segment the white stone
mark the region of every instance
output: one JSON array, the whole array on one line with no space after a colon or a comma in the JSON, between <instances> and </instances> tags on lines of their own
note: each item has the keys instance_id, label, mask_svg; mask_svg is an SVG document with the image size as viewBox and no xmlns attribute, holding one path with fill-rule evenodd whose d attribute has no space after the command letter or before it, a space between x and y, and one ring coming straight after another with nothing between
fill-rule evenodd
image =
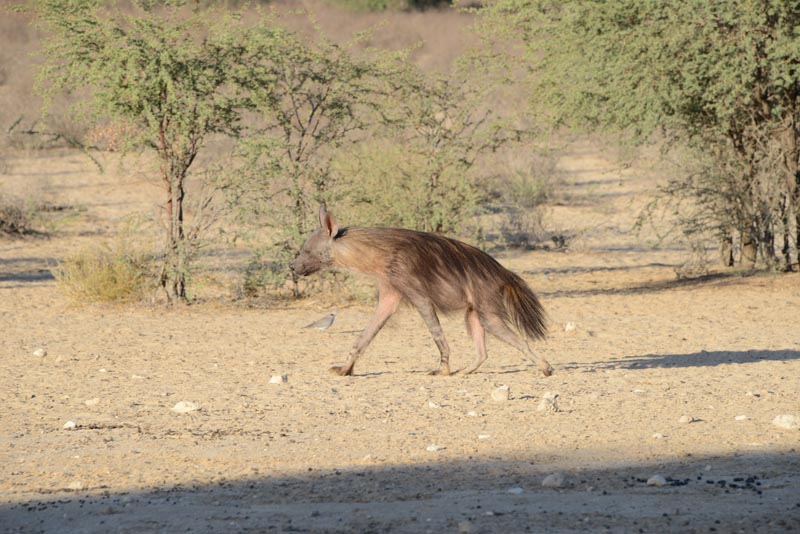
<instances>
[{"instance_id":1,"label":"white stone","mask_svg":"<svg viewBox=\"0 0 800 534\"><path fill-rule=\"evenodd\" d=\"M694 422L696 420L692 417L687 415L684 415L679 418L678 422L681 424L686 424Z\"/></svg>"},{"instance_id":2,"label":"white stone","mask_svg":"<svg viewBox=\"0 0 800 534\"><path fill-rule=\"evenodd\" d=\"M490 438L492 436L488 434L480 434L479 436L478 434L478 439L481 440L486 440Z\"/></svg>"},{"instance_id":3,"label":"white stone","mask_svg":"<svg viewBox=\"0 0 800 534\"><path fill-rule=\"evenodd\" d=\"M507 493L514 495L519 495L523 493L524 489L520 487L515 487L507 489Z\"/></svg>"},{"instance_id":4,"label":"white stone","mask_svg":"<svg viewBox=\"0 0 800 534\"><path fill-rule=\"evenodd\" d=\"M510 389L508 385L503 385L496 387L492 390L491 395L492 400L499 402L508 401L510 394Z\"/></svg>"},{"instance_id":5,"label":"white stone","mask_svg":"<svg viewBox=\"0 0 800 534\"><path fill-rule=\"evenodd\" d=\"M743 421L748 419L746 415L738 415L733 418L737 421Z\"/></svg>"},{"instance_id":6,"label":"white stone","mask_svg":"<svg viewBox=\"0 0 800 534\"><path fill-rule=\"evenodd\" d=\"M658 487L665 486L667 483L666 479L661 475L654 475L647 480L647 486L654 486Z\"/></svg>"},{"instance_id":7,"label":"white stone","mask_svg":"<svg viewBox=\"0 0 800 534\"><path fill-rule=\"evenodd\" d=\"M200 408L199 404L189 401L180 401L174 405L171 409L173 412L180 413L187 413L195 411Z\"/></svg>"},{"instance_id":8,"label":"white stone","mask_svg":"<svg viewBox=\"0 0 800 534\"><path fill-rule=\"evenodd\" d=\"M800 429L800 418L794 415L785 414L776 416L772 421L772 424L781 428L792 430Z\"/></svg>"},{"instance_id":9,"label":"white stone","mask_svg":"<svg viewBox=\"0 0 800 534\"><path fill-rule=\"evenodd\" d=\"M269 383L272 384L278 384L287 383L288 381L288 376L287 374L284 374L280 375L274 375L270 378Z\"/></svg>"},{"instance_id":10,"label":"white stone","mask_svg":"<svg viewBox=\"0 0 800 534\"><path fill-rule=\"evenodd\" d=\"M79 490L83 488L83 483L80 481L73 481L68 484L67 488L71 490Z\"/></svg>"},{"instance_id":11,"label":"white stone","mask_svg":"<svg viewBox=\"0 0 800 534\"><path fill-rule=\"evenodd\" d=\"M42 348L39 348L33 351L33 355L37 357L43 357L47 355L47 354L46 350Z\"/></svg>"},{"instance_id":12,"label":"white stone","mask_svg":"<svg viewBox=\"0 0 800 534\"><path fill-rule=\"evenodd\" d=\"M426 447L426 450L430 452L434 452L445 449L445 447L443 446L433 444Z\"/></svg>"},{"instance_id":13,"label":"white stone","mask_svg":"<svg viewBox=\"0 0 800 534\"><path fill-rule=\"evenodd\" d=\"M72 430L76 428L77 428L77 424L73 421L67 421L63 426L64 429L68 430Z\"/></svg>"},{"instance_id":14,"label":"white stone","mask_svg":"<svg viewBox=\"0 0 800 534\"><path fill-rule=\"evenodd\" d=\"M542 484L543 487L554 488L559 488L564 486L565 482L565 476L561 473L557 472L548 475L543 479Z\"/></svg>"},{"instance_id":15,"label":"white stone","mask_svg":"<svg viewBox=\"0 0 800 534\"><path fill-rule=\"evenodd\" d=\"M441 408L441 405L435 402L431 401L428 402L428 407L431 408Z\"/></svg>"},{"instance_id":16,"label":"white stone","mask_svg":"<svg viewBox=\"0 0 800 534\"><path fill-rule=\"evenodd\" d=\"M571 332L576 330L577 326L575 322L570 321L565 324L564 329L565 332Z\"/></svg>"},{"instance_id":17,"label":"white stone","mask_svg":"<svg viewBox=\"0 0 800 534\"><path fill-rule=\"evenodd\" d=\"M99 405L100 399L98 398L92 398L85 401L84 402L85 405L88 406L96 406L98 403Z\"/></svg>"},{"instance_id":18,"label":"white stone","mask_svg":"<svg viewBox=\"0 0 800 534\"><path fill-rule=\"evenodd\" d=\"M476 411L472 410L469 411L468 411L466 415L470 417L477 417L478 415L478 414Z\"/></svg>"}]
</instances>

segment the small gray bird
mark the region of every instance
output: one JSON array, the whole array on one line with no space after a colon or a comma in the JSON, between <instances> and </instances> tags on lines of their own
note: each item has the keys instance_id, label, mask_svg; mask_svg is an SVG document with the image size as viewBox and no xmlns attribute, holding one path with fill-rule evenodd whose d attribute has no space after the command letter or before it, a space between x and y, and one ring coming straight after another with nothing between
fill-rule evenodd
<instances>
[{"instance_id":1,"label":"small gray bird","mask_svg":"<svg viewBox=\"0 0 800 534\"><path fill-rule=\"evenodd\" d=\"M333 323L335 319L337 312L335 309L333 312L320 319L309 324L303 328L314 328L322 331L328 329Z\"/></svg>"}]
</instances>

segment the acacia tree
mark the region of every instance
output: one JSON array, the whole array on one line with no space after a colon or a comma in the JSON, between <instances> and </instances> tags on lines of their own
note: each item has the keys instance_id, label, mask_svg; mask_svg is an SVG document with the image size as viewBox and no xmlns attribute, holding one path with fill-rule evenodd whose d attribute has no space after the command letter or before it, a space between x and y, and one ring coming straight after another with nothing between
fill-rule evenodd
<instances>
[{"instance_id":1,"label":"acacia tree","mask_svg":"<svg viewBox=\"0 0 800 534\"><path fill-rule=\"evenodd\" d=\"M333 156L342 145L355 141L367 124L370 111L376 106L377 96L385 90L383 79L384 62L389 57L383 55L355 57L351 52L352 43L342 46L334 44L318 34L316 38L304 38L285 30L264 32L257 28L249 35L246 53L253 58L254 69L238 73L237 83L247 91L258 117L258 125L250 128L240 144L240 151L244 164L232 174L226 187L231 202L245 221L268 229L270 243L257 254L269 256L271 264L261 282L280 286L290 275L295 296L299 296L297 277L288 271L288 264L299 251L303 241L315 223L319 204L337 199L340 191L331 167Z\"/></svg>"},{"instance_id":2,"label":"acacia tree","mask_svg":"<svg viewBox=\"0 0 800 534\"><path fill-rule=\"evenodd\" d=\"M741 237L743 262L753 265L757 257L772 265L781 262L786 269L798 264L800 252L800 3L775 0L736 2L693 0L667 0L663 2L578 0L499 0L483 13L487 32L522 44L522 58L531 75L531 98L538 116L548 124L624 130L641 140L659 131L672 142L693 148L707 164L665 186L664 193L673 200L692 198L699 210L683 219L690 229L714 230L722 240L729 240L733 230ZM780 244L782 257L775 252Z\"/></svg>"},{"instance_id":3,"label":"acacia tree","mask_svg":"<svg viewBox=\"0 0 800 534\"><path fill-rule=\"evenodd\" d=\"M133 127L127 145L151 148L157 156L165 195L165 248L160 281L170 301L185 300L189 263L198 249L199 235L205 220L186 225L186 181L191 167L209 135L218 133L236 136L240 130L240 114L252 104L234 83L233 74L246 68L245 62L252 59L245 51L246 34L232 17L186 9L182 1L133 0L134 9L127 13L104 7L106 3L99 0L40 0L34 4L45 31L44 65L38 77L46 97L65 91L83 94L82 103L96 120L120 120Z\"/></svg>"}]
</instances>

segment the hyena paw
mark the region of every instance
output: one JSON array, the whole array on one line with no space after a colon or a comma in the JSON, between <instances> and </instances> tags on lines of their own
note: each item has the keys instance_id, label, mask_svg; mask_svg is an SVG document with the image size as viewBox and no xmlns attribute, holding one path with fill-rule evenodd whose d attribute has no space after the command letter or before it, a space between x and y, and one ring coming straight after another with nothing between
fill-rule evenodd
<instances>
[{"instance_id":1,"label":"hyena paw","mask_svg":"<svg viewBox=\"0 0 800 534\"><path fill-rule=\"evenodd\" d=\"M441 366L441 367L435 370L429 372L428 374L434 376L448 376L451 374L448 366Z\"/></svg>"},{"instance_id":2,"label":"hyena paw","mask_svg":"<svg viewBox=\"0 0 800 534\"><path fill-rule=\"evenodd\" d=\"M329 369L330 373L340 376L348 376L352 375L352 367L345 365L336 365Z\"/></svg>"}]
</instances>

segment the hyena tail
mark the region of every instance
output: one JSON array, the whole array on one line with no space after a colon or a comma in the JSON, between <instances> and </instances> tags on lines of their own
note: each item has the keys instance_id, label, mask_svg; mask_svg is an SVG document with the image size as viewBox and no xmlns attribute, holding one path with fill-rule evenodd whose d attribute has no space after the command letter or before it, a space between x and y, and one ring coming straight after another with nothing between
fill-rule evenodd
<instances>
[{"instance_id":1,"label":"hyena tail","mask_svg":"<svg viewBox=\"0 0 800 534\"><path fill-rule=\"evenodd\" d=\"M541 339L545 337L547 329L545 322L546 318L544 310L540 302L536 296L523 280L516 275L515 275L503 286L503 296L505 309L509 322L515 326L519 332L532 340Z\"/></svg>"}]
</instances>

